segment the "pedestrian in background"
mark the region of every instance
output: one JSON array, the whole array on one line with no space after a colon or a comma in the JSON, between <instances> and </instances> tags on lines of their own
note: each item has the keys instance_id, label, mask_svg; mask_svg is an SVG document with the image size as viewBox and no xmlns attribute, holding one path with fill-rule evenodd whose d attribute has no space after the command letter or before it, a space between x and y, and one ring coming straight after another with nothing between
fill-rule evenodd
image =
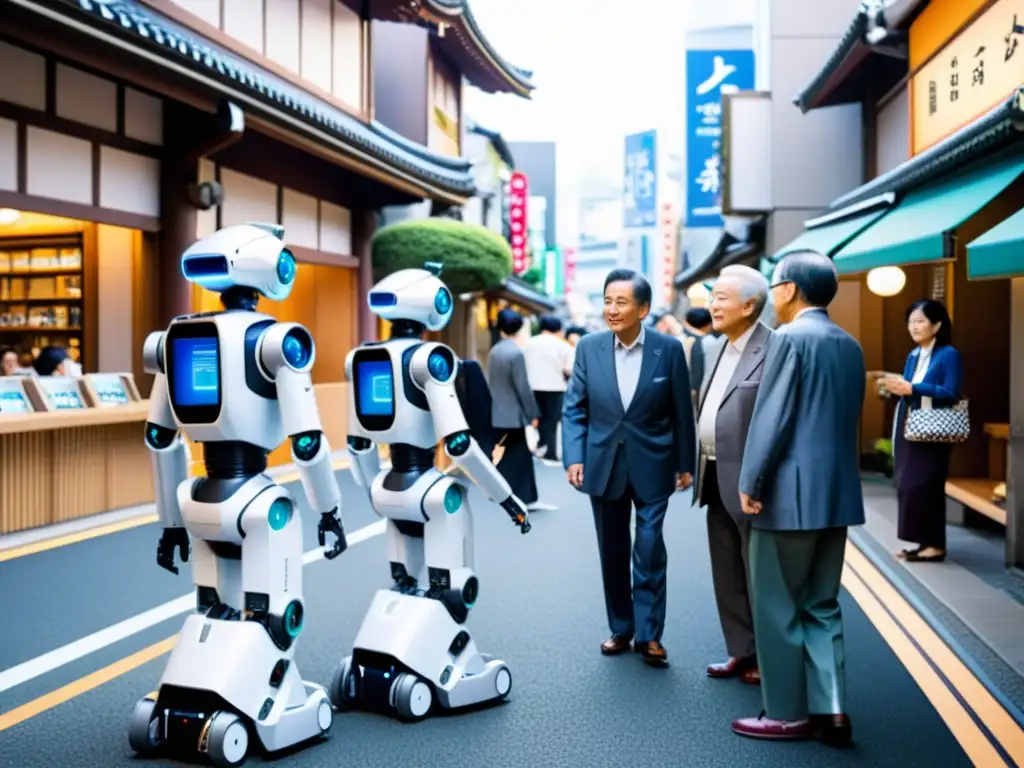
<instances>
[{"instance_id":1,"label":"pedestrian in background","mask_svg":"<svg viewBox=\"0 0 1024 768\"><path fill-rule=\"evenodd\" d=\"M528 378L540 411L537 456L549 460L558 460L559 454L557 437L563 402L568 379L571 374L574 356L572 348L562 336L562 321L551 315L544 315L539 320L539 333L526 342L524 349Z\"/></svg>"},{"instance_id":2,"label":"pedestrian in background","mask_svg":"<svg viewBox=\"0 0 1024 768\"><path fill-rule=\"evenodd\" d=\"M540 411L529 384L524 353L515 338L523 327L523 318L513 310L505 308L498 313L497 328L500 340L490 350L487 365L487 376L492 399L491 412L491 423L497 443L503 441L503 457L497 466L516 496L529 507L538 503L538 496L532 456L527 440L525 426L532 425L535 429L539 423Z\"/></svg>"},{"instance_id":3,"label":"pedestrian in background","mask_svg":"<svg viewBox=\"0 0 1024 768\"><path fill-rule=\"evenodd\" d=\"M739 497L739 478L747 434L762 375L767 348L772 331L758 321L768 299L769 283L759 271L742 265L725 267L711 289L710 311L714 330L723 337L708 353L709 373L699 394L697 419L699 440L695 500L707 508L707 529L714 593L729 659L708 665L707 674L714 678L739 677L743 682L757 685L760 681L748 585L748 565L750 517L744 514Z\"/></svg>"},{"instance_id":4,"label":"pedestrian in background","mask_svg":"<svg viewBox=\"0 0 1024 768\"><path fill-rule=\"evenodd\" d=\"M711 340L712 322L710 312L705 308L692 308L686 312L682 333L687 365L690 372L691 388L695 394L699 392L705 377L705 361L707 349L707 342Z\"/></svg>"},{"instance_id":5,"label":"pedestrian in background","mask_svg":"<svg viewBox=\"0 0 1024 768\"><path fill-rule=\"evenodd\" d=\"M633 648L650 665L664 665L669 657L661 642L666 614L667 554L662 532L668 502L674 490L690 488L695 459L695 429L684 350L678 342L643 325L651 304L650 283L632 270L616 269L607 276L604 289L604 314L609 330L587 335L577 345L575 362L563 412L563 457L569 482L591 498L601 564L607 615L611 636L600 647L604 655L616 655ZM630 523L634 506L636 511L635 540L631 545Z\"/></svg>"},{"instance_id":6,"label":"pedestrian in background","mask_svg":"<svg viewBox=\"0 0 1024 768\"><path fill-rule=\"evenodd\" d=\"M829 319L826 309L838 291L838 277L830 258L808 250L787 255L776 268L771 286L772 298L781 325L770 341L744 451L739 483L743 511L751 516L750 559L751 598L764 708L762 716L736 720L731 728L739 735L770 740L788 740L817 736L830 745L848 746L852 739L851 723L846 713L843 624L838 598L849 526L865 523L859 464L858 429L867 378L860 343Z\"/></svg>"}]
</instances>

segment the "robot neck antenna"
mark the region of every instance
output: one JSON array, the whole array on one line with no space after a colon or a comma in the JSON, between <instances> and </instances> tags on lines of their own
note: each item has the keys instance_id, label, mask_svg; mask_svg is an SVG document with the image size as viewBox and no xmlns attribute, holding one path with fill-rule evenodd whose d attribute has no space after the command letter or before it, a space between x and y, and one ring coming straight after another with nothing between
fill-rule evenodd
<instances>
[{"instance_id":1,"label":"robot neck antenna","mask_svg":"<svg viewBox=\"0 0 1024 768\"><path fill-rule=\"evenodd\" d=\"M426 329L424 324L412 320L404 319L397 319L392 322L390 339L411 338L421 338Z\"/></svg>"},{"instance_id":2,"label":"robot neck antenna","mask_svg":"<svg viewBox=\"0 0 1024 768\"><path fill-rule=\"evenodd\" d=\"M221 302L226 310L242 310L251 311L255 310L260 298L260 293L254 289L242 286L234 286L221 293Z\"/></svg>"}]
</instances>

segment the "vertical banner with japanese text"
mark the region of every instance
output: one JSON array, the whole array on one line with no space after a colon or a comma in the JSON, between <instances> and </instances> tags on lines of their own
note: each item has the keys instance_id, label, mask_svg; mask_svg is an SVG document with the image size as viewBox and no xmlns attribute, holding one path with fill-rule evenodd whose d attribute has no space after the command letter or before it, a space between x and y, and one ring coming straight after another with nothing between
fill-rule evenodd
<instances>
[{"instance_id":1,"label":"vertical banner with japanese text","mask_svg":"<svg viewBox=\"0 0 1024 768\"><path fill-rule=\"evenodd\" d=\"M656 130L627 136L625 142L624 205L624 227L629 228L650 227L656 225L657 179Z\"/></svg>"},{"instance_id":2,"label":"vertical banner with japanese text","mask_svg":"<svg viewBox=\"0 0 1024 768\"><path fill-rule=\"evenodd\" d=\"M509 220L510 242L513 258L513 273L519 275L527 269L528 236L528 226L527 205L529 189L527 177L524 173L517 171L511 175L509 183Z\"/></svg>"},{"instance_id":3,"label":"vertical banner with japanese text","mask_svg":"<svg viewBox=\"0 0 1024 768\"><path fill-rule=\"evenodd\" d=\"M912 94L913 154L918 154L965 126L1009 97L1024 81L1024 0L998 0L961 32L953 38L913 75L911 84ZM911 26L911 42L912 46L916 28Z\"/></svg>"},{"instance_id":4,"label":"vertical banner with japanese text","mask_svg":"<svg viewBox=\"0 0 1024 768\"><path fill-rule=\"evenodd\" d=\"M705 227L720 227L722 223L720 198L721 186L721 94L753 89L755 82L754 51L746 49L727 50L688 50L686 56L687 145L686 149L687 169L685 225L690 228Z\"/></svg>"}]
</instances>

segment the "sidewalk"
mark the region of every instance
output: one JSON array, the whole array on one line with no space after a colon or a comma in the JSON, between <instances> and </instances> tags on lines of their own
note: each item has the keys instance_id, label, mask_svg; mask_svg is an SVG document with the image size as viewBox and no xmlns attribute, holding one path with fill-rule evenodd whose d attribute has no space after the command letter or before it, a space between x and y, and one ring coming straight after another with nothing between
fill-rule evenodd
<instances>
[{"instance_id":1,"label":"sidewalk","mask_svg":"<svg viewBox=\"0 0 1024 768\"><path fill-rule=\"evenodd\" d=\"M890 482L871 479L864 482L866 525L852 532L851 537L879 567L885 570L908 599L916 599L950 637L1006 697L1019 709L1024 709L1024 577L1004 567L1003 537L1000 533L948 524L948 555L944 563L907 563L893 555L908 545L897 538L897 505L894 488Z\"/></svg>"}]
</instances>

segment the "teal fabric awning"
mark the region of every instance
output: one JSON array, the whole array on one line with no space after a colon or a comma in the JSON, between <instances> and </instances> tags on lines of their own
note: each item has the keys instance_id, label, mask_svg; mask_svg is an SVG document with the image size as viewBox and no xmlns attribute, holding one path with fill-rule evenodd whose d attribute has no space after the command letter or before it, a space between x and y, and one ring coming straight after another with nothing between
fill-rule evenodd
<instances>
[{"instance_id":1,"label":"teal fabric awning","mask_svg":"<svg viewBox=\"0 0 1024 768\"><path fill-rule=\"evenodd\" d=\"M881 208L807 230L772 256L771 260L776 263L789 253L805 250L812 250L827 256L831 256L885 214L890 208Z\"/></svg>"},{"instance_id":2,"label":"teal fabric awning","mask_svg":"<svg viewBox=\"0 0 1024 768\"><path fill-rule=\"evenodd\" d=\"M1024 172L1024 155L1015 155L971 166L938 182L913 190L886 216L856 237L833 257L839 274L863 272L882 266L903 265L933 262L953 257L951 234L997 196Z\"/></svg>"},{"instance_id":3,"label":"teal fabric awning","mask_svg":"<svg viewBox=\"0 0 1024 768\"><path fill-rule=\"evenodd\" d=\"M967 273L969 279L985 279L1019 277L1024 276L1024 211L1019 211L967 245Z\"/></svg>"}]
</instances>

